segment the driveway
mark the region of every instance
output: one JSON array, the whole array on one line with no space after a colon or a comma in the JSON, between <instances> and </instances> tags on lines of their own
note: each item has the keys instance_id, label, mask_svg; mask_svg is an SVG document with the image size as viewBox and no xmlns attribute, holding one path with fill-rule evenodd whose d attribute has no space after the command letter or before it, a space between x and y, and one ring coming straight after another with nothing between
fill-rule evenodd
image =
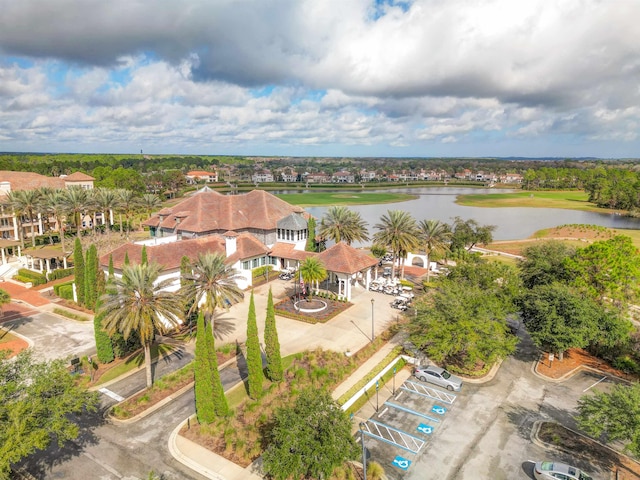
<instances>
[{"instance_id":1,"label":"driveway","mask_svg":"<svg viewBox=\"0 0 640 480\"><path fill-rule=\"evenodd\" d=\"M38 312L30 310L12 320L3 322L2 326L6 329L25 337L31 341L35 359L40 360L67 359L87 355L92 355L96 351L93 325L91 321L82 322L69 319L47 312Z\"/></svg>"}]
</instances>

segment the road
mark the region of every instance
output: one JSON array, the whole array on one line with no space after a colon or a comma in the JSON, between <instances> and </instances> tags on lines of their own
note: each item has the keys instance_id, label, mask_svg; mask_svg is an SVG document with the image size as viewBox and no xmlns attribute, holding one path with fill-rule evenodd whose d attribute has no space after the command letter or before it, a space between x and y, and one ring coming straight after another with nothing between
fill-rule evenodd
<instances>
[{"instance_id":1,"label":"road","mask_svg":"<svg viewBox=\"0 0 640 480\"><path fill-rule=\"evenodd\" d=\"M100 412L85 415L80 418L81 434L77 440L60 449L55 445L26 459L21 465L36 478L45 480L52 479L84 480L89 479L112 480L121 479L125 480L146 479L151 471L163 476L164 480L190 479L199 480L205 478L174 460L167 448L169 436L174 427L195 412L194 393L192 388L177 399L157 411L134 423L122 425L111 423L103 418L107 408L117 402L112 397L102 394ZM109 386L109 390L125 397L138 390L145 382L145 371L141 371ZM221 377L225 391L246 377L246 371L234 362L221 370ZM193 357L187 352L170 360L175 363L160 362L157 366L157 374L161 375L163 371L187 363Z\"/></svg>"}]
</instances>

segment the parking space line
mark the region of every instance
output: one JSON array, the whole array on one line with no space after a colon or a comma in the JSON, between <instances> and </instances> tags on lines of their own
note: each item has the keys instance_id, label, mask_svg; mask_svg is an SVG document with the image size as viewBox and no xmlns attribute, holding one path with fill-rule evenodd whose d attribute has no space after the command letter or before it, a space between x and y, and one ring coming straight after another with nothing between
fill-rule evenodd
<instances>
[{"instance_id":1,"label":"parking space line","mask_svg":"<svg viewBox=\"0 0 640 480\"><path fill-rule=\"evenodd\" d=\"M361 430L362 434L369 436L388 444L394 445L404 450L414 453L418 453L427 442L420 438L398 429L382 423L370 419L362 424L366 429Z\"/></svg>"},{"instance_id":2,"label":"parking space line","mask_svg":"<svg viewBox=\"0 0 640 480\"><path fill-rule=\"evenodd\" d=\"M393 408L413 414L423 418L429 420L436 422L437 422L441 421L438 419L422 413L393 403L391 403L387 401L385 404Z\"/></svg>"},{"instance_id":3,"label":"parking space line","mask_svg":"<svg viewBox=\"0 0 640 480\"><path fill-rule=\"evenodd\" d=\"M590 386L583 390L583 393L589 390L597 385L606 379L607 379L607 376L605 376Z\"/></svg>"},{"instance_id":4,"label":"parking space line","mask_svg":"<svg viewBox=\"0 0 640 480\"><path fill-rule=\"evenodd\" d=\"M426 397L444 402L444 403L453 404L457 397L453 394L449 393L418 383L407 380L403 384L400 389L420 395Z\"/></svg>"},{"instance_id":5,"label":"parking space line","mask_svg":"<svg viewBox=\"0 0 640 480\"><path fill-rule=\"evenodd\" d=\"M378 416L380 419L388 410L388 408L385 408Z\"/></svg>"}]
</instances>

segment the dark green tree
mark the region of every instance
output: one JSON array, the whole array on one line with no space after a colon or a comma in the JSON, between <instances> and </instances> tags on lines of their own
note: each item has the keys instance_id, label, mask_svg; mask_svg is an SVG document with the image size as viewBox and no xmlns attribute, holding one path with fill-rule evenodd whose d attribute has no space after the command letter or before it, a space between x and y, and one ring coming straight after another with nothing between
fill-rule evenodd
<instances>
[{"instance_id":1,"label":"dark green tree","mask_svg":"<svg viewBox=\"0 0 640 480\"><path fill-rule=\"evenodd\" d=\"M246 343L247 351L248 383L248 390L249 396L253 399L257 399L262 395L262 391L264 379L261 350L259 340L256 315L253 290L250 297L247 324L247 339Z\"/></svg>"},{"instance_id":2,"label":"dark green tree","mask_svg":"<svg viewBox=\"0 0 640 480\"><path fill-rule=\"evenodd\" d=\"M460 217L455 217L452 227L451 244L450 249L453 251L459 249L464 249L471 250L476 244L485 245L493 242L493 232L497 227L494 225L487 225L481 226L475 219L464 220Z\"/></svg>"},{"instance_id":3,"label":"dark green tree","mask_svg":"<svg viewBox=\"0 0 640 480\"><path fill-rule=\"evenodd\" d=\"M587 247L578 250L575 255L566 261L566 269L572 277L575 286L586 289L589 294L601 301L613 300L623 305L637 300L640 293L640 254L629 236L615 236L614 238L604 241L595 242Z\"/></svg>"},{"instance_id":4,"label":"dark green tree","mask_svg":"<svg viewBox=\"0 0 640 480\"><path fill-rule=\"evenodd\" d=\"M98 404L97 394L88 391L79 385L67 369L65 361L38 362L33 359L29 349L10 360L0 356L0 444L0 478L10 478L11 466L26 457L37 451L46 449L53 440L61 446L78 437L79 429L71 414L81 414L86 411L95 411Z\"/></svg>"},{"instance_id":5,"label":"dark green tree","mask_svg":"<svg viewBox=\"0 0 640 480\"><path fill-rule=\"evenodd\" d=\"M141 253L141 264L148 264L148 256L146 246L144 244Z\"/></svg>"},{"instance_id":6,"label":"dark green tree","mask_svg":"<svg viewBox=\"0 0 640 480\"><path fill-rule=\"evenodd\" d=\"M275 311L274 306L272 292L270 287L268 297L264 336L266 359L267 364L266 369L268 378L273 382L279 382L283 380L283 368L278 335L276 325Z\"/></svg>"},{"instance_id":7,"label":"dark green tree","mask_svg":"<svg viewBox=\"0 0 640 480\"><path fill-rule=\"evenodd\" d=\"M561 361L563 352L570 348L585 348L597 337L598 325L604 314L604 310L591 298L584 296L576 289L562 283L553 283L546 285L540 285L529 290L524 294L521 304L522 317L526 327L534 343L546 352L558 353Z\"/></svg>"},{"instance_id":8,"label":"dark green tree","mask_svg":"<svg viewBox=\"0 0 640 480\"><path fill-rule=\"evenodd\" d=\"M568 282L570 279L570 274L566 271L565 262L569 258L575 253L575 248L570 247L566 243L555 240L551 240L535 244L524 249L523 254L523 259L518 260L518 264L522 281L525 288L532 288L538 285L544 285L556 282Z\"/></svg>"},{"instance_id":9,"label":"dark green tree","mask_svg":"<svg viewBox=\"0 0 640 480\"><path fill-rule=\"evenodd\" d=\"M86 253L85 266L85 306L89 309L94 310L97 297L96 285L97 279L97 275L99 268L98 261L97 250L94 244L91 244Z\"/></svg>"},{"instance_id":10,"label":"dark green tree","mask_svg":"<svg viewBox=\"0 0 640 480\"><path fill-rule=\"evenodd\" d=\"M85 266L83 249L79 237L76 237L74 247L74 270L77 301L78 305L84 305L85 303L86 282L85 277Z\"/></svg>"},{"instance_id":11,"label":"dark green tree","mask_svg":"<svg viewBox=\"0 0 640 480\"><path fill-rule=\"evenodd\" d=\"M591 395L583 396L578 402L578 413L577 418L579 426L588 433L602 439L607 443L617 441L627 442L624 448L633 455L640 456L640 383L635 383L629 386L619 384L614 386L610 392L596 392Z\"/></svg>"},{"instance_id":12,"label":"dark green tree","mask_svg":"<svg viewBox=\"0 0 640 480\"><path fill-rule=\"evenodd\" d=\"M217 357L215 349L215 344L213 332L213 323L207 323L205 317L205 334L207 353L210 366L211 377L210 381L213 389L213 402L215 414L220 417L225 417L229 415L230 411L227 400L224 393L224 389L222 383L218 368Z\"/></svg>"},{"instance_id":13,"label":"dark green tree","mask_svg":"<svg viewBox=\"0 0 640 480\"><path fill-rule=\"evenodd\" d=\"M108 279L111 280L114 278L114 269L113 256L111 255L109 256L108 273Z\"/></svg>"},{"instance_id":14,"label":"dark green tree","mask_svg":"<svg viewBox=\"0 0 640 480\"><path fill-rule=\"evenodd\" d=\"M181 258L180 267L180 278L181 286L185 286L185 279L187 275L191 274L191 262L189 258L190 257L184 256Z\"/></svg>"},{"instance_id":15,"label":"dark green tree","mask_svg":"<svg viewBox=\"0 0 640 480\"><path fill-rule=\"evenodd\" d=\"M316 223L315 218L311 216L308 221L308 236L305 249L306 251L313 252L317 251L316 240L315 242L316 230Z\"/></svg>"},{"instance_id":16,"label":"dark green tree","mask_svg":"<svg viewBox=\"0 0 640 480\"><path fill-rule=\"evenodd\" d=\"M123 261L124 265L130 265L130 258L129 260L128 252L125 252L125 256Z\"/></svg>"},{"instance_id":17,"label":"dark green tree","mask_svg":"<svg viewBox=\"0 0 640 480\"><path fill-rule=\"evenodd\" d=\"M281 408L275 414L269 440L269 445L263 455L263 465L265 473L278 480L308 478L329 478L335 468L347 461L358 458L360 451L351 434L351 421L349 417L332 398L326 390L303 390L293 406Z\"/></svg>"},{"instance_id":18,"label":"dark green tree","mask_svg":"<svg viewBox=\"0 0 640 480\"><path fill-rule=\"evenodd\" d=\"M102 321L104 317L104 313L96 313L94 316L94 334L98 359L102 364L110 363L115 358L112 340L102 326ZM106 292L106 282L103 270L98 270L97 276L95 312L101 312L101 298Z\"/></svg>"},{"instance_id":19,"label":"dark green tree","mask_svg":"<svg viewBox=\"0 0 640 480\"><path fill-rule=\"evenodd\" d=\"M211 424L216 418L214 405L211 364L207 350L208 347L206 335L206 327L203 313L199 311L197 319L196 345L194 370L195 390L195 398L196 412L198 420L201 424Z\"/></svg>"}]
</instances>

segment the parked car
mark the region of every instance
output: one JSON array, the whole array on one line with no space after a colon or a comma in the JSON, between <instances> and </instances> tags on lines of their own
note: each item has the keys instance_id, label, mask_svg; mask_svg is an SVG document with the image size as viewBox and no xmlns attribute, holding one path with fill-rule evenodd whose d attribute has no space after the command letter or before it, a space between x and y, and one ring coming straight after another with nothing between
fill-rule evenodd
<instances>
[{"instance_id":1,"label":"parked car","mask_svg":"<svg viewBox=\"0 0 640 480\"><path fill-rule=\"evenodd\" d=\"M566 464L548 461L543 461L541 462L537 462L534 467L534 475L537 480L556 480L560 479L565 480L592 480L592 477L579 469Z\"/></svg>"},{"instance_id":2,"label":"parked car","mask_svg":"<svg viewBox=\"0 0 640 480\"><path fill-rule=\"evenodd\" d=\"M440 367L430 365L428 366L419 366L415 368L413 373L415 377L422 381L434 384L452 391L460 391L462 387L462 379L452 374Z\"/></svg>"}]
</instances>

